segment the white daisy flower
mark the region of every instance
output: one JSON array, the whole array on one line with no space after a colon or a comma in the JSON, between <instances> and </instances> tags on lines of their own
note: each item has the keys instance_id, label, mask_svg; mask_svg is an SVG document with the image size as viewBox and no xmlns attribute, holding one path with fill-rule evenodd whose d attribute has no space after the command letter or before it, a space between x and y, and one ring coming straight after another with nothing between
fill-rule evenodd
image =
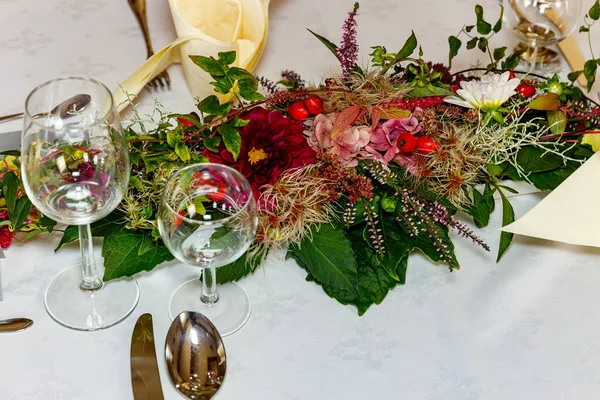
<instances>
[{"instance_id":1,"label":"white daisy flower","mask_svg":"<svg viewBox=\"0 0 600 400\"><path fill-rule=\"evenodd\" d=\"M445 102L468 108L473 108L478 109L484 112L491 112L499 109L503 103L516 93L515 89L520 85L520 79L516 78L510 79L510 73L506 72L502 74L490 74L482 76L480 80L464 81L460 82L461 89L457 90L457 96L449 96L444 99Z\"/></svg>"}]
</instances>

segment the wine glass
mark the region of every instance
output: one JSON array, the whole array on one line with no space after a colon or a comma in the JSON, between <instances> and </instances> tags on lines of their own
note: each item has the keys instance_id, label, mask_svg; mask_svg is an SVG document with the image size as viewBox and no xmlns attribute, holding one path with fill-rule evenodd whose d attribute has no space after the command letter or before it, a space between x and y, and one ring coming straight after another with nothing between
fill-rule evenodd
<instances>
[{"instance_id":1,"label":"wine glass","mask_svg":"<svg viewBox=\"0 0 600 400\"><path fill-rule=\"evenodd\" d=\"M582 5L580 0L502 0L505 7L504 19L512 33L529 46L532 50L532 54L529 58L529 73L535 70L539 46L548 46L556 44L570 35L577 25Z\"/></svg>"},{"instance_id":2,"label":"wine glass","mask_svg":"<svg viewBox=\"0 0 600 400\"><path fill-rule=\"evenodd\" d=\"M250 316L250 301L244 290L232 283L220 285L218 294L216 283L216 268L236 261L247 251L255 235L257 226L256 204L251 187L245 177L236 170L224 165L207 163L187 166L173 174L166 183L162 196L157 220L161 237L173 255L182 262L202 268L202 280L195 279L184 283L173 293L169 305L169 313L172 320L182 311L193 310L206 315L214 324L223 336L229 335L242 327Z\"/></svg>"},{"instance_id":3,"label":"wine glass","mask_svg":"<svg viewBox=\"0 0 600 400\"><path fill-rule=\"evenodd\" d=\"M136 307L139 297L138 283L133 279L123 279L105 283L98 276L94 259L90 224L106 216L115 209L122 199L129 182L129 164L127 143L122 131L111 93L105 86L95 80L83 78L65 78L50 81L39 86L32 91L26 100L22 138L22 178L25 190L33 205L46 216L64 224L78 225L82 262L66 269L54 277L45 291L45 306L51 317L64 326L79 330L94 330L106 328L123 320ZM56 106L65 100L81 94L89 95L90 103L83 109L75 108L68 110Z\"/></svg>"}]
</instances>

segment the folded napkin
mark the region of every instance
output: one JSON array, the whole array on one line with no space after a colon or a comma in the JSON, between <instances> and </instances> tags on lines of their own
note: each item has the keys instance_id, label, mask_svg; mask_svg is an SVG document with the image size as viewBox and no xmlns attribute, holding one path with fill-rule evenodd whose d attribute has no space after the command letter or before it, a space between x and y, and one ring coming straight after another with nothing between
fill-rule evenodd
<instances>
[{"instance_id":1,"label":"folded napkin","mask_svg":"<svg viewBox=\"0 0 600 400\"><path fill-rule=\"evenodd\" d=\"M600 225L595 218L600 209L600 151L594 155L557 188L550 193L531 210L515 222L502 228L503 231L534 237L577 245L600 247Z\"/></svg>"},{"instance_id":2,"label":"folded napkin","mask_svg":"<svg viewBox=\"0 0 600 400\"><path fill-rule=\"evenodd\" d=\"M211 77L189 59L188 55L217 56L217 53L235 50L237 55L234 65L249 70L253 69L259 59L265 44L268 30L268 0L169 0L172 15L177 33L178 39L159 51L125 79L113 93L119 112L128 105L127 96L136 96L146 84L174 62L181 62L190 93L195 97L204 97L213 93L213 87L209 85Z\"/></svg>"}]
</instances>

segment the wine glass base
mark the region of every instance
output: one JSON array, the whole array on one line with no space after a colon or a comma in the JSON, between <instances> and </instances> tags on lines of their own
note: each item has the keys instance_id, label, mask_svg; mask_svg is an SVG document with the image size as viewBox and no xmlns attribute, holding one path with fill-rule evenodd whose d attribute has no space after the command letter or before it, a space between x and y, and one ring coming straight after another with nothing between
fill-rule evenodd
<instances>
[{"instance_id":1,"label":"wine glass base","mask_svg":"<svg viewBox=\"0 0 600 400\"><path fill-rule=\"evenodd\" d=\"M127 317L137 305L139 298L139 290L137 282L134 278L105 282L101 289L94 291L85 291L79 288L82 279L81 270L81 262L62 271L52 279L45 292L44 301L46 309L50 316L61 325L75 330L90 331L99 330L115 325ZM102 260L96 260L97 265L102 265Z\"/></svg>"},{"instance_id":2,"label":"wine glass base","mask_svg":"<svg viewBox=\"0 0 600 400\"><path fill-rule=\"evenodd\" d=\"M202 292L202 283L198 278L187 282L178 287L171 297L169 304L169 315L172 320L183 311L196 311L205 315L215 326L222 337L227 336L237 331L248 321L251 311L251 304L248 296L245 291L238 286L232 283L218 285L219 300L213 304L208 304L201 301L200 296Z\"/></svg>"}]
</instances>

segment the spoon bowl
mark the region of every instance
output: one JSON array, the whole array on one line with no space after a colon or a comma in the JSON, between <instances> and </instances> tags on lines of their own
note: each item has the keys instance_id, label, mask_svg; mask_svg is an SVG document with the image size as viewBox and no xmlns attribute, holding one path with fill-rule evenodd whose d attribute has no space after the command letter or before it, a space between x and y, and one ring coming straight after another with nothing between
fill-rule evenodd
<instances>
[{"instance_id":1,"label":"spoon bowl","mask_svg":"<svg viewBox=\"0 0 600 400\"><path fill-rule=\"evenodd\" d=\"M215 395L222 385L226 371L226 356L224 346L220 334L210 320L203 315L193 311L184 311L175 318L168 331L166 339L165 348L166 367L171 381L177 391L183 396L189 399L200 400L209 400Z\"/></svg>"},{"instance_id":2,"label":"spoon bowl","mask_svg":"<svg viewBox=\"0 0 600 400\"><path fill-rule=\"evenodd\" d=\"M59 116L64 119L70 114L79 112L86 108L91 103L91 96L88 94L78 94L60 103L49 112L39 113L32 116L33 119L53 115ZM0 122L5 122L23 117L24 113L17 113L0 117Z\"/></svg>"}]
</instances>

